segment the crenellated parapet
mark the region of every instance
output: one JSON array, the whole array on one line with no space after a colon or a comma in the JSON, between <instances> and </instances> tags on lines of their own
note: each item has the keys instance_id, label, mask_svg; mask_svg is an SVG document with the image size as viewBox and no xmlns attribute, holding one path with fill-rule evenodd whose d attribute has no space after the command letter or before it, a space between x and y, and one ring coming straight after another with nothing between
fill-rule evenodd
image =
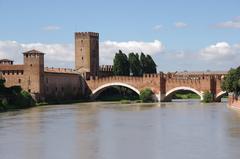
<instances>
[{"instance_id":1,"label":"crenellated parapet","mask_svg":"<svg viewBox=\"0 0 240 159\"><path fill-rule=\"evenodd\" d=\"M93 32L76 32L75 35L77 37L82 37L80 38L84 37L88 38L89 36L94 37L99 37L99 33Z\"/></svg>"},{"instance_id":2,"label":"crenellated parapet","mask_svg":"<svg viewBox=\"0 0 240 159\"><path fill-rule=\"evenodd\" d=\"M99 67L99 71L106 72L112 72L113 70L113 65L100 65Z\"/></svg>"},{"instance_id":3,"label":"crenellated parapet","mask_svg":"<svg viewBox=\"0 0 240 159\"><path fill-rule=\"evenodd\" d=\"M49 67L45 67L44 70L45 72L54 73L71 73L78 74L78 72L73 69L67 68L59 68Z\"/></svg>"}]
</instances>

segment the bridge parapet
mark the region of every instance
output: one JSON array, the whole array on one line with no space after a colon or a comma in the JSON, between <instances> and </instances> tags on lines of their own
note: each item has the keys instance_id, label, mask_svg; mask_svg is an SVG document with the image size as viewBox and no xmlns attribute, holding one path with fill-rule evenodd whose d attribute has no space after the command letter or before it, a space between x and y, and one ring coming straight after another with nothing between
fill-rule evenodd
<instances>
[{"instance_id":1,"label":"bridge parapet","mask_svg":"<svg viewBox=\"0 0 240 159\"><path fill-rule=\"evenodd\" d=\"M160 76L160 74L143 74L143 78L159 78Z\"/></svg>"}]
</instances>

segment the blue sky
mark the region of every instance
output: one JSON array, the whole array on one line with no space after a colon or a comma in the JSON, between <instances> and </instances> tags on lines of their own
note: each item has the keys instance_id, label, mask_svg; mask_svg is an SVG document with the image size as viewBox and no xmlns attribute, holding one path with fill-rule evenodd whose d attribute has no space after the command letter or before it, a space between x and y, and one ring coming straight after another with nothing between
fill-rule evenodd
<instances>
[{"instance_id":1,"label":"blue sky","mask_svg":"<svg viewBox=\"0 0 240 159\"><path fill-rule=\"evenodd\" d=\"M156 60L160 70L175 70L182 69L197 70L208 69L219 70L226 69L237 66L237 63L229 63L230 56L235 58L239 58L240 30L240 12L239 8L240 4L240 0L147 0L149 1L135 0L130 1L124 0L108 0L94 1L70 0L66 1L54 0L34 0L0 0L0 17L1 21L0 28L0 41L6 45L4 42L9 41L16 41L20 48L23 46L31 44L35 46L40 43L46 45L56 44L61 45L69 45L73 44L74 37L73 36L75 31L95 31L100 33L100 40L104 51L105 42L110 41L119 43L124 41L126 45L130 41L152 43L157 39L162 45L158 52L152 53L150 48L149 54L152 54ZM210 61L218 60L218 64L212 64L209 60L197 61L194 66L185 59L190 58L197 60L194 57L202 58L198 55L203 55L208 58L210 53ZM0 47L0 55L6 55L14 59L15 54L6 53L12 48L4 49ZM59 66L74 67L71 63L72 59L65 63L59 57ZM213 58L216 51L216 57L224 54L225 58ZM50 55L48 65L57 65L52 63ZM111 62L102 60L102 64ZM175 65L167 66L168 63L172 63ZM142 50L139 44L137 50ZM111 53L101 52L103 55ZM57 53L52 53L52 56L57 55ZM217 45L219 44L228 44L226 45ZM181 59L177 57L186 57ZM146 45L145 50L148 50ZM110 46L116 46L116 44Z\"/></svg>"}]
</instances>

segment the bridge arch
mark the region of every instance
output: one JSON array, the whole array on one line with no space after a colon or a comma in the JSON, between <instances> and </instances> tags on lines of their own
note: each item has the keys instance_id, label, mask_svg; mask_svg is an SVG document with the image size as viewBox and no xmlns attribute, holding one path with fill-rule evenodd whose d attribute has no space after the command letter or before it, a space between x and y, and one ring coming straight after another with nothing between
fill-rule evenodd
<instances>
[{"instance_id":1,"label":"bridge arch","mask_svg":"<svg viewBox=\"0 0 240 159\"><path fill-rule=\"evenodd\" d=\"M225 95L227 95L227 92L226 91L222 91L220 92L216 95L215 99L217 102L221 102L221 98Z\"/></svg>"},{"instance_id":2,"label":"bridge arch","mask_svg":"<svg viewBox=\"0 0 240 159\"><path fill-rule=\"evenodd\" d=\"M100 86L94 90L92 92L91 97L92 99L96 99L100 93L104 91L106 89L112 86L122 86L130 89L137 93L139 95L140 95L140 91L136 88L135 87L125 83L117 82L113 82L115 83L110 83L104 84Z\"/></svg>"},{"instance_id":3,"label":"bridge arch","mask_svg":"<svg viewBox=\"0 0 240 159\"><path fill-rule=\"evenodd\" d=\"M199 94L200 99L203 100L203 93L195 89L190 87L186 87L182 86L183 87L176 87L170 90L166 93L165 98L166 100L170 100L171 102L171 97L173 94L174 93L177 91L182 90L186 90L196 93L198 96Z\"/></svg>"}]
</instances>

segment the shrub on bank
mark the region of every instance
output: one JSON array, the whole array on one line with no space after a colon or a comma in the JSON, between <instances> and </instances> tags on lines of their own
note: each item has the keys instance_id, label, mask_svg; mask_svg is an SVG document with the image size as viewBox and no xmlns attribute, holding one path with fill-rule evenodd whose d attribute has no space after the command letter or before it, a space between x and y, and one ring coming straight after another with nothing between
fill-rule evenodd
<instances>
[{"instance_id":1,"label":"shrub on bank","mask_svg":"<svg viewBox=\"0 0 240 159\"><path fill-rule=\"evenodd\" d=\"M28 92L21 90L23 89L19 86L13 86L9 88L8 88L4 86L5 80L1 80L0 83L0 103L0 111L6 111L10 109L19 109L31 107L36 105L35 101L32 97Z\"/></svg>"},{"instance_id":2,"label":"shrub on bank","mask_svg":"<svg viewBox=\"0 0 240 159\"><path fill-rule=\"evenodd\" d=\"M153 95L154 94L151 89L147 88L143 90L140 92L140 98L142 101L143 102L154 102Z\"/></svg>"},{"instance_id":3,"label":"shrub on bank","mask_svg":"<svg viewBox=\"0 0 240 159\"><path fill-rule=\"evenodd\" d=\"M2 111L6 111L7 110L8 102L6 98L4 98L0 100L0 113Z\"/></svg>"},{"instance_id":4,"label":"shrub on bank","mask_svg":"<svg viewBox=\"0 0 240 159\"><path fill-rule=\"evenodd\" d=\"M19 108L26 108L28 107L35 106L36 103L35 102L31 95L27 92L25 91L21 91L20 94L17 95L17 99L15 103L14 104L19 106Z\"/></svg>"},{"instance_id":5,"label":"shrub on bank","mask_svg":"<svg viewBox=\"0 0 240 159\"><path fill-rule=\"evenodd\" d=\"M204 103L209 103L214 102L214 99L213 94L208 91L206 91L205 93L204 91L203 100Z\"/></svg>"}]
</instances>

